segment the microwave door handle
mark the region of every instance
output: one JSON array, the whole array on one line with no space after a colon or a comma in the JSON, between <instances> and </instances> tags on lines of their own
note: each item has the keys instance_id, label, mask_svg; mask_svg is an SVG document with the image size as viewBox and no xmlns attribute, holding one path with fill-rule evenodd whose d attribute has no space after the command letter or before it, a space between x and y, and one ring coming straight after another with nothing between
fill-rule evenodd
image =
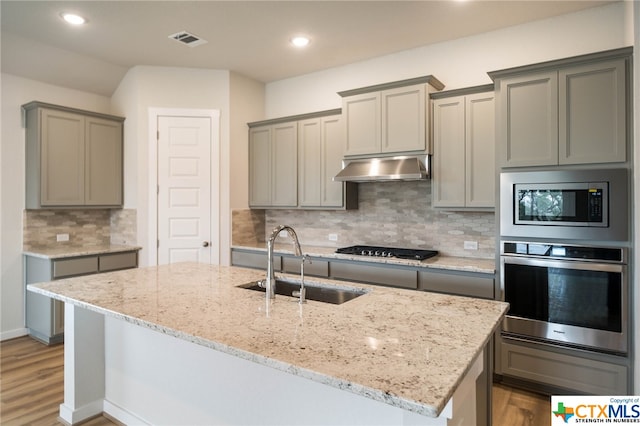
<instances>
[{"instance_id":1,"label":"microwave door handle","mask_svg":"<svg viewBox=\"0 0 640 426\"><path fill-rule=\"evenodd\" d=\"M506 264L512 264L528 266L569 269L579 270L608 272L619 273L624 272L624 265L604 263L586 262L555 260L519 257L509 257L503 256L503 262Z\"/></svg>"}]
</instances>

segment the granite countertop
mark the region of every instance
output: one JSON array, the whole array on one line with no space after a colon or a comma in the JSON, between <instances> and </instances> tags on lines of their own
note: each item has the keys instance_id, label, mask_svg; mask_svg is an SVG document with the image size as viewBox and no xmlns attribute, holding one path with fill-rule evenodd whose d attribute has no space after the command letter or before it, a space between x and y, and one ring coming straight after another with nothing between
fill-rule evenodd
<instances>
[{"instance_id":1,"label":"granite countertop","mask_svg":"<svg viewBox=\"0 0 640 426\"><path fill-rule=\"evenodd\" d=\"M47 259L60 259L64 258L95 255L133 251L139 251L141 247L137 246L110 244L100 245L77 245L61 243L54 246L33 247L23 250L23 254L25 255Z\"/></svg>"},{"instance_id":2,"label":"granite countertop","mask_svg":"<svg viewBox=\"0 0 640 426\"><path fill-rule=\"evenodd\" d=\"M277 296L273 302L266 302L264 293L238 288L237 285L263 278L264 272L245 268L188 263L133 269L27 286L29 290L217 350L427 416L438 416L502 320L509 305L502 302L359 284L352 285L369 292L340 306L311 301L301 306L293 297ZM344 282L312 279L323 285L345 286Z\"/></svg>"},{"instance_id":3,"label":"granite countertop","mask_svg":"<svg viewBox=\"0 0 640 426\"><path fill-rule=\"evenodd\" d=\"M380 264L388 264L440 269L495 274L495 260L475 258L446 256L440 255L424 260L401 259L395 258L383 258L379 257L341 254L335 253L336 247L305 246L303 245L303 253L313 257L364 262L368 262ZM291 244L276 243L274 247L274 253L289 255L295 255ZM266 243L257 245L235 245L231 247L234 249L260 251L266 251Z\"/></svg>"}]
</instances>

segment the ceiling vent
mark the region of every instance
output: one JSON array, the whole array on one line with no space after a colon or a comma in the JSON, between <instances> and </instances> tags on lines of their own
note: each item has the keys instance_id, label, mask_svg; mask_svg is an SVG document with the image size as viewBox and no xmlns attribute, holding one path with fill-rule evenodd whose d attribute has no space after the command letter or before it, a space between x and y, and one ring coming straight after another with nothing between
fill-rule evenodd
<instances>
[{"instance_id":1,"label":"ceiling vent","mask_svg":"<svg viewBox=\"0 0 640 426\"><path fill-rule=\"evenodd\" d=\"M193 34L186 31L180 31L180 32L170 35L169 38L177 41L186 45L190 47L195 47L207 43L207 41Z\"/></svg>"}]
</instances>

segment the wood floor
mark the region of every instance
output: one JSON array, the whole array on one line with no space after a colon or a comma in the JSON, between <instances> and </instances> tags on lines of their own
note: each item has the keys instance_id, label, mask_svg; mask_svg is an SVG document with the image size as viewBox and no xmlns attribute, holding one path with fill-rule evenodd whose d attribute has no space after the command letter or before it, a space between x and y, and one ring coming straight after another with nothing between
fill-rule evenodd
<instances>
[{"instance_id":1,"label":"wood floor","mask_svg":"<svg viewBox=\"0 0 640 426\"><path fill-rule=\"evenodd\" d=\"M48 347L28 337L22 337L0 343L0 425L5 426L55 426L59 425L58 418L59 405L63 402L63 345ZM493 388L493 426L549 426L551 421L549 397L544 396L497 384ZM114 426L106 417L98 417L83 424L89 426Z\"/></svg>"}]
</instances>

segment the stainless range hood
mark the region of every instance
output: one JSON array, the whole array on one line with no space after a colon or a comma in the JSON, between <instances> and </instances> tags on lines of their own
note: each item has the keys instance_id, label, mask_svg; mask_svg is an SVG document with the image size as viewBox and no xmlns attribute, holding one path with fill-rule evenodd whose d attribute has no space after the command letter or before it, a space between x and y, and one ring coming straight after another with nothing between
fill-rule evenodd
<instances>
[{"instance_id":1,"label":"stainless range hood","mask_svg":"<svg viewBox=\"0 0 640 426\"><path fill-rule=\"evenodd\" d=\"M335 181L358 182L422 180L429 178L429 155L421 155L419 156L404 156L373 158L355 159L343 160L343 170L338 173L333 179Z\"/></svg>"}]
</instances>

